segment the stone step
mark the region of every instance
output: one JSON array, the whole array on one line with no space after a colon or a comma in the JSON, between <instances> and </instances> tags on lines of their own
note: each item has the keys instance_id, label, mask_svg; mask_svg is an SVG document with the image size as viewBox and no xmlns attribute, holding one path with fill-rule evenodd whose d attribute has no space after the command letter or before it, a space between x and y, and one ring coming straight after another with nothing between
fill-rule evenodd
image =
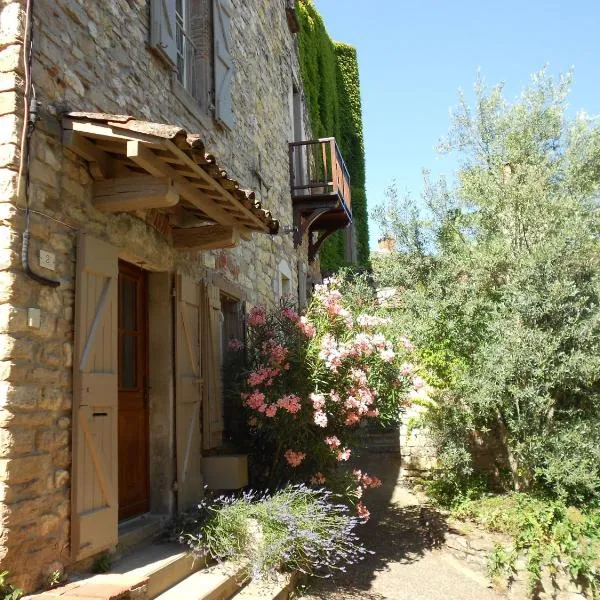
<instances>
[{"instance_id":1,"label":"stone step","mask_svg":"<svg viewBox=\"0 0 600 600\"><path fill-rule=\"evenodd\" d=\"M114 563L108 573L86 577L57 588L29 597L33 600L80 600L86 598L97 600L152 600L198 571L206 567L206 559L200 559L185 550L182 545L171 543L155 543L144 547L133 548Z\"/></svg>"},{"instance_id":2,"label":"stone step","mask_svg":"<svg viewBox=\"0 0 600 600\"><path fill-rule=\"evenodd\" d=\"M227 600L235 595L245 583L246 573L243 568L226 563L222 563L195 573L156 597L156 600Z\"/></svg>"},{"instance_id":3,"label":"stone step","mask_svg":"<svg viewBox=\"0 0 600 600\"><path fill-rule=\"evenodd\" d=\"M283 574L278 574L275 580L263 581L252 581L234 596L233 600L288 600L296 585L297 581L297 577L295 573L287 573Z\"/></svg>"},{"instance_id":4,"label":"stone step","mask_svg":"<svg viewBox=\"0 0 600 600\"><path fill-rule=\"evenodd\" d=\"M129 550L135 547L143 544L147 545L160 535L164 528L166 520L164 516L160 515L145 514L119 524L118 534L117 555L122 555Z\"/></svg>"},{"instance_id":5,"label":"stone step","mask_svg":"<svg viewBox=\"0 0 600 600\"><path fill-rule=\"evenodd\" d=\"M125 555L112 566L110 574L121 574L129 579L147 580L145 598L151 600L196 572L207 567L206 559L196 557L182 546L174 543L155 543L145 547L136 549Z\"/></svg>"}]
</instances>

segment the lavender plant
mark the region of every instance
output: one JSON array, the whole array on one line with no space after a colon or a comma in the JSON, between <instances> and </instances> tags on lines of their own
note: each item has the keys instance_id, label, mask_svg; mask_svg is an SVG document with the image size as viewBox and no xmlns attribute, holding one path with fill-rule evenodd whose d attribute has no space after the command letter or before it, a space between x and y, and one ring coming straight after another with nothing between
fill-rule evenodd
<instances>
[{"instance_id":1,"label":"lavender plant","mask_svg":"<svg viewBox=\"0 0 600 600\"><path fill-rule=\"evenodd\" d=\"M284 488L272 494L247 492L240 496L221 496L213 500L206 500L200 506L200 513L204 517L195 523L193 528L181 537L195 553L207 553L217 560L233 560L247 566L251 578L267 578L282 570L291 570L327 578L337 571L345 571L347 567L360 561L368 552L360 542L355 530L361 519L352 515L346 505L338 503L328 490L309 488L303 485L293 485Z\"/></svg>"}]
</instances>

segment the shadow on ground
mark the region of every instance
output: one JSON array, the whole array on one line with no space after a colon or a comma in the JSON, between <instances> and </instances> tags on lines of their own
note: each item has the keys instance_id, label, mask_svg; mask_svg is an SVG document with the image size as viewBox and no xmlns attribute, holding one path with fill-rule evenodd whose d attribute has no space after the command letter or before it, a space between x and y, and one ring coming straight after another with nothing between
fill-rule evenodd
<instances>
[{"instance_id":1,"label":"shadow on ground","mask_svg":"<svg viewBox=\"0 0 600 600\"><path fill-rule=\"evenodd\" d=\"M314 598L334 600L349 599L382 600L385 596L370 591L373 581L377 574L388 570L390 563L409 564L420 560L426 552L440 546L443 541L446 524L438 514L426 507L415 504L412 496L405 487L398 485L400 470L400 458L398 454L371 454L364 454L360 462L361 467L369 473L379 476L383 482L382 487L365 494L364 500L371 513L371 518L359 533L365 545L373 554L368 556L363 562L348 568L347 572L338 574L331 578L322 580L314 579L309 582L306 590L300 597L308 599Z\"/></svg>"}]
</instances>

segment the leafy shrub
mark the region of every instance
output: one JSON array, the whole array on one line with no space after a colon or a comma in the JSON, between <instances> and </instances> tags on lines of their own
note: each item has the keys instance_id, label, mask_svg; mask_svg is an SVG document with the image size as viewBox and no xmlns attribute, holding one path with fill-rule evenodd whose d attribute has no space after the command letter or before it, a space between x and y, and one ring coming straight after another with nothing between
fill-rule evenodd
<instances>
[{"instance_id":1,"label":"leafy shrub","mask_svg":"<svg viewBox=\"0 0 600 600\"><path fill-rule=\"evenodd\" d=\"M257 495L251 492L244 493L241 497L219 497L214 501L201 503L202 519L182 537L194 551L200 553L206 552L219 561L229 559L237 561L247 566L252 578L265 578L284 568L312 575L329 576L336 571L343 571L363 558L367 552L359 541L354 531L359 522L357 517L351 516L346 505L335 502L330 492L297 485L287 487L271 495Z\"/></svg>"},{"instance_id":2,"label":"leafy shrub","mask_svg":"<svg viewBox=\"0 0 600 600\"><path fill-rule=\"evenodd\" d=\"M0 571L0 598L3 600L19 600L23 595L23 591L8 582L9 571Z\"/></svg>"},{"instance_id":3,"label":"leafy shrub","mask_svg":"<svg viewBox=\"0 0 600 600\"><path fill-rule=\"evenodd\" d=\"M392 192L377 216L386 232L399 239L399 254L374 262L376 280L402 289L401 301L389 314L415 342L420 363L432 372L431 383L441 391L436 407L429 411L429 426L439 448L441 470L437 484L448 502L453 492L461 496L479 467L473 459L470 439L476 432L494 436L501 465L496 465L508 487L516 491L537 490L579 505L597 499L600 488L600 453L591 440L600 420L600 172L596 166L600 151L600 126L582 114L570 122L565 114L570 75L556 82L542 71L514 104L504 98L501 84L490 89L478 81L474 109L462 97L443 150L460 152L462 159L454 188L426 179L424 197L428 210L427 216Z\"/></svg>"},{"instance_id":4,"label":"leafy shrub","mask_svg":"<svg viewBox=\"0 0 600 600\"><path fill-rule=\"evenodd\" d=\"M514 493L509 495L487 497L477 500L463 502L452 511L457 518L470 519L489 530L509 535L513 539L512 546L498 545L490 557L488 565L490 575L511 575L519 558L524 558L529 577L530 590L535 589L546 566L552 574L560 564L574 580L581 579L594 594L600 583L600 512L596 509L581 511L560 501L544 499L521 493Z\"/></svg>"}]
</instances>

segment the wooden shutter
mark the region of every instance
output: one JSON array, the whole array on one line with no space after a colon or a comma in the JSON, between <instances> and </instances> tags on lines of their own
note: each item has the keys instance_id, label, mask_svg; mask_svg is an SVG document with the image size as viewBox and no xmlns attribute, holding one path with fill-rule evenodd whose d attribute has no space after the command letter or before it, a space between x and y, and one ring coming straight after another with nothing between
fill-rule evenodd
<instances>
[{"instance_id":1,"label":"wooden shutter","mask_svg":"<svg viewBox=\"0 0 600 600\"><path fill-rule=\"evenodd\" d=\"M200 286L189 278L178 274L176 289L177 302L176 335L176 426L178 510L183 511L193 507L202 497L200 413L202 396L200 325Z\"/></svg>"},{"instance_id":2,"label":"wooden shutter","mask_svg":"<svg viewBox=\"0 0 600 600\"><path fill-rule=\"evenodd\" d=\"M222 436L224 428L222 378L222 318L220 296L220 291L216 286L209 284L204 287L203 320L204 329L203 334L204 354L205 360L203 365L204 377L206 384L204 388L203 433L203 445L205 449L217 448L222 442Z\"/></svg>"},{"instance_id":3,"label":"wooden shutter","mask_svg":"<svg viewBox=\"0 0 600 600\"><path fill-rule=\"evenodd\" d=\"M116 248L87 235L80 235L78 242L75 302L75 346L73 388L73 464L71 549L74 560L80 560L115 545L117 541L118 501L117 411L118 391L118 257Z\"/></svg>"},{"instance_id":4,"label":"wooden shutter","mask_svg":"<svg viewBox=\"0 0 600 600\"><path fill-rule=\"evenodd\" d=\"M213 59L212 4L212 0L195 0L189 3L189 34L194 47L194 60L191 66L192 72L192 84L191 93L203 111L208 114L211 103L213 68L212 70Z\"/></svg>"},{"instance_id":5,"label":"wooden shutter","mask_svg":"<svg viewBox=\"0 0 600 600\"><path fill-rule=\"evenodd\" d=\"M177 44L176 21L176 0L151 0L151 25L150 44L167 62L173 66L177 67Z\"/></svg>"},{"instance_id":6,"label":"wooden shutter","mask_svg":"<svg viewBox=\"0 0 600 600\"><path fill-rule=\"evenodd\" d=\"M234 122L231 93L231 88L234 72L234 66L231 54L231 23L233 12L233 8L230 0L213 0L214 57L215 95L215 117L219 123L233 129Z\"/></svg>"}]
</instances>

